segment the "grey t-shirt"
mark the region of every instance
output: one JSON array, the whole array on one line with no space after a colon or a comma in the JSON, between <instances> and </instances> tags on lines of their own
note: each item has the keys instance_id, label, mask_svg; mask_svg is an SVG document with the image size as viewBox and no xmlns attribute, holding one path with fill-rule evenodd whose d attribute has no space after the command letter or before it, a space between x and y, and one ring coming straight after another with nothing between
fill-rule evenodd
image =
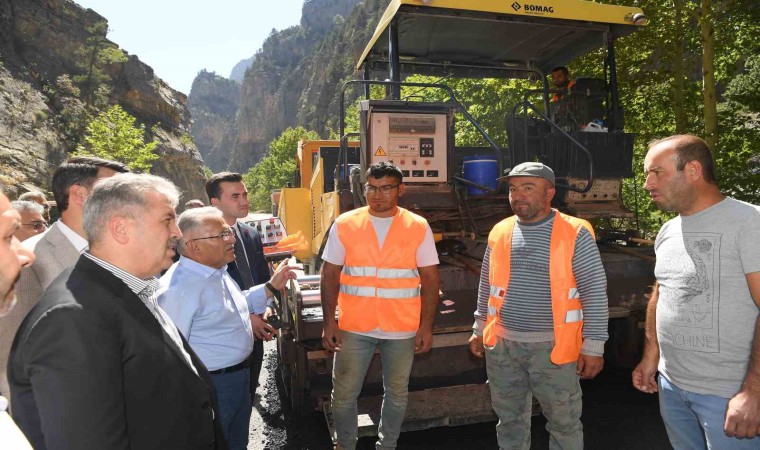
<instances>
[{"instance_id":1,"label":"grey t-shirt","mask_svg":"<svg viewBox=\"0 0 760 450\"><path fill-rule=\"evenodd\" d=\"M662 227L655 242L656 260L655 275L660 286L656 317L657 333L660 349L659 371L680 388L698 393L730 398L739 390L747 370L758 309L751 296L745 274L760 271L760 207L727 198L697 214L675 217Z\"/></svg>"}]
</instances>

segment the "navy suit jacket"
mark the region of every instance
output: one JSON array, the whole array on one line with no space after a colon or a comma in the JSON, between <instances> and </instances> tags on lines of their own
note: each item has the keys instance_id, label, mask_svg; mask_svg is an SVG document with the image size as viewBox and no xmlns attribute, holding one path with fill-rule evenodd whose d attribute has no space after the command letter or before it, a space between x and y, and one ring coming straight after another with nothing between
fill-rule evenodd
<instances>
[{"instance_id":1,"label":"navy suit jacket","mask_svg":"<svg viewBox=\"0 0 760 450\"><path fill-rule=\"evenodd\" d=\"M238 221L242 237L243 244L247 255L248 261L252 274L254 285L262 284L270 280L270 275L269 266L264 255L262 240L256 228ZM237 265L233 262L228 264L228 272L233 279L242 287L242 280L238 271Z\"/></svg>"}]
</instances>

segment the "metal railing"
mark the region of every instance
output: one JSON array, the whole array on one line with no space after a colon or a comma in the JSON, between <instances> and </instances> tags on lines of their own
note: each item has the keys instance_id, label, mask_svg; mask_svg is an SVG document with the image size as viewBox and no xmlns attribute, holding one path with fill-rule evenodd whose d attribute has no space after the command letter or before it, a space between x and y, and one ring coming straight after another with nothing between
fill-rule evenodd
<instances>
[{"instance_id":1,"label":"metal railing","mask_svg":"<svg viewBox=\"0 0 760 450\"><path fill-rule=\"evenodd\" d=\"M509 134L511 159L513 161L529 161L528 150L529 146L528 137L528 121L525 120L523 126L523 147L525 154L523 159L518 158L515 141L517 137L516 123L517 111L521 106L526 117L529 110L541 119L559 134L572 143L573 147L582 152L585 156L588 162L588 173L587 182L584 188L578 188L567 183L556 183L556 186L565 188L571 191L582 193L589 192L593 184L593 158L589 150L542 112L531 102L527 98L532 94L544 94L545 90L529 90L524 93L522 101L514 105L507 117L507 122L505 125ZM555 92L562 93L567 91L557 91Z\"/></svg>"}]
</instances>

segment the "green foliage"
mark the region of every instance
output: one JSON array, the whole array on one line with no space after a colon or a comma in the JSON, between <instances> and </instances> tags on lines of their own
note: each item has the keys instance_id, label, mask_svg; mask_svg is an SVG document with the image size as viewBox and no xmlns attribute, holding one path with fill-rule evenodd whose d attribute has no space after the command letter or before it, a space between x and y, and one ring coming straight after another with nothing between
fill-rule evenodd
<instances>
[{"instance_id":1,"label":"green foliage","mask_svg":"<svg viewBox=\"0 0 760 450\"><path fill-rule=\"evenodd\" d=\"M55 83L44 85L43 92L58 111L55 119L68 149L79 149L88 125L99 112L106 110L109 106L109 97L112 87L111 73L113 73L114 65L128 61L125 53L106 39L107 21L101 21L87 28L88 35L84 43L74 50L75 59L74 64L76 69L73 74L62 74L55 79Z\"/></svg>"},{"instance_id":2,"label":"green foliage","mask_svg":"<svg viewBox=\"0 0 760 450\"><path fill-rule=\"evenodd\" d=\"M43 109L44 110L39 110L35 112L35 121L38 125L48 120L49 116L47 111Z\"/></svg>"},{"instance_id":3,"label":"green foliage","mask_svg":"<svg viewBox=\"0 0 760 450\"><path fill-rule=\"evenodd\" d=\"M760 163L756 143L760 141L760 94L757 89L760 84L760 55L753 55L746 60L745 73L740 74L728 83L725 93L726 101L719 106L719 116L726 132L722 134L721 143L716 152L717 165L721 169L719 175L719 183L723 191L740 200L757 203L760 198Z\"/></svg>"},{"instance_id":4,"label":"green foliage","mask_svg":"<svg viewBox=\"0 0 760 450\"><path fill-rule=\"evenodd\" d=\"M188 133L187 132L183 132L180 136L180 141L183 146L189 146L193 145L193 140L192 136Z\"/></svg>"},{"instance_id":5,"label":"green foliage","mask_svg":"<svg viewBox=\"0 0 760 450\"><path fill-rule=\"evenodd\" d=\"M152 163L160 157L153 152L158 143L154 141L145 143L145 125L136 126L134 118L126 112L118 105L114 105L87 124L84 144L79 146L74 155L91 155L119 161L125 163L132 171L147 172L152 168Z\"/></svg>"},{"instance_id":6,"label":"green foliage","mask_svg":"<svg viewBox=\"0 0 760 450\"><path fill-rule=\"evenodd\" d=\"M654 237L662 222L673 215L659 212L643 189L643 160L649 141L676 133L676 116L680 107L686 120L684 132L701 136L705 133L702 68L702 43L698 23L701 4L695 1L651 0L614 2L641 7L651 21L642 31L616 41L616 51L621 100L626 111L626 131L637 133L633 167L636 178L624 180L623 196L627 207L637 210L640 229L645 236ZM717 173L722 191L743 200L760 204L760 183L757 166L752 170L753 147L758 138L758 130L751 127L753 114L757 115L760 110L756 89L760 80L760 73L753 72L753 60L760 51L758 17L760 9L745 2L719 0L713 2L715 38L715 75L718 86L719 135L715 153ZM675 60L684 61L684 96L682 105L675 101ZM599 56L590 55L569 65L576 74L599 66ZM681 27L678 27L676 9L682 6Z\"/></svg>"},{"instance_id":7,"label":"green foliage","mask_svg":"<svg viewBox=\"0 0 760 450\"><path fill-rule=\"evenodd\" d=\"M296 168L296 158L298 141L302 139L315 140L319 138L316 132L307 130L301 127L287 129L269 144L269 153L245 175L243 180L249 191L249 202L252 210L269 210L271 203L270 194L272 190L281 188L288 182L292 182Z\"/></svg>"},{"instance_id":8,"label":"green foliage","mask_svg":"<svg viewBox=\"0 0 760 450\"><path fill-rule=\"evenodd\" d=\"M117 47L106 39L107 27L107 21L101 21L87 28L88 36L84 45L75 51L76 57L75 63L80 73L71 78L81 91L82 99L86 105L102 106L107 99L110 88L109 83L111 79L108 70L111 65L126 62L128 57Z\"/></svg>"}]
</instances>

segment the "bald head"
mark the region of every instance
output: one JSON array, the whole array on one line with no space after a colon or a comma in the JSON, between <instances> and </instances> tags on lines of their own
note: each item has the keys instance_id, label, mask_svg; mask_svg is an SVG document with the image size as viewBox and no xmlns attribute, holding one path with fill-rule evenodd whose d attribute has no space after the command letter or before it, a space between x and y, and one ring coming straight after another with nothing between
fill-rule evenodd
<instances>
[{"instance_id":1,"label":"bald head","mask_svg":"<svg viewBox=\"0 0 760 450\"><path fill-rule=\"evenodd\" d=\"M650 194L652 200L661 210L677 212L681 215L689 215L700 211L721 200L723 196L716 183L712 155L705 141L695 136L687 135L677 135L652 142L644 160L645 188Z\"/></svg>"},{"instance_id":2,"label":"bald head","mask_svg":"<svg viewBox=\"0 0 760 450\"><path fill-rule=\"evenodd\" d=\"M676 166L676 170L683 171L688 163L695 161L699 163L703 180L710 184L717 184L712 153L704 140L696 136L690 135L676 135L651 142L649 146L649 151L672 151Z\"/></svg>"}]
</instances>

